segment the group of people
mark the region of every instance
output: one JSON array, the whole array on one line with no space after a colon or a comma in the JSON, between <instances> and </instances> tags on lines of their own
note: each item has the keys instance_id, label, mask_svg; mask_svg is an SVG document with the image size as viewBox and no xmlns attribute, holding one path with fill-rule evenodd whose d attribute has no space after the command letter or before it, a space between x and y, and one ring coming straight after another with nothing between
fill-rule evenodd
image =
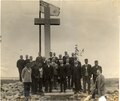
<instances>
[{"instance_id":1,"label":"group of people","mask_svg":"<svg viewBox=\"0 0 120 101\"><path fill-rule=\"evenodd\" d=\"M45 93L50 92L52 92L53 89L56 89L60 91L61 92L66 92L66 89L73 89L73 90L75 94L81 92L85 93L88 92L88 94L92 94L92 97L95 98L96 90L99 95L100 96L104 95L105 87L105 80L103 75L102 74L102 67L98 65L98 60L95 60L94 64L96 65L92 66L88 63L88 59L85 59L84 62L85 62L84 65L81 65L81 62L80 62L75 54L76 53L72 53L70 57L66 51L65 52L63 57L60 53L59 57L57 57L55 53L50 52L49 54L49 58L47 59L44 57L38 56L33 62L33 58L32 56L28 57L28 55L26 55L26 59L24 60L22 55L20 55L20 59L17 62L17 67L19 71L19 73L20 81L24 83L24 93L26 97L29 96L30 90L31 88L31 93L34 94L40 93L41 95L44 91ZM93 85L95 85L93 90L91 90L91 78L93 81ZM82 83L83 81L83 85Z\"/></svg>"}]
</instances>

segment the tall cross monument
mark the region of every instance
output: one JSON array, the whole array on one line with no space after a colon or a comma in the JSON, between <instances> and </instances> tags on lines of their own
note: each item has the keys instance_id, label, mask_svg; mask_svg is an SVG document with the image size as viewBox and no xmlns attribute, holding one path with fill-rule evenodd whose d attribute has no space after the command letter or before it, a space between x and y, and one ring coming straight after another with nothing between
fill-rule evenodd
<instances>
[{"instance_id":1,"label":"tall cross monument","mask_svg":"<svg viewBox=\"0 0 120 101\"><path fill-rule=\"evenodd\" d=\"M39 54L41 57L41 25L44 25L44 30L45 40L44 44L45 42L45 57L48 58L49 57L49 53L51 50L51 38L50 29L50 25L60 25L60 19L56 18L50 18L50 16L58 16L59 14L59 8L53 5L48 3L41 0L40 1L40 5L39 18L35 18L34 23L35 25L39 25ZM41 18L41 13L43 13L44 14L44 18Z\"/></svg>"}]
</instances>

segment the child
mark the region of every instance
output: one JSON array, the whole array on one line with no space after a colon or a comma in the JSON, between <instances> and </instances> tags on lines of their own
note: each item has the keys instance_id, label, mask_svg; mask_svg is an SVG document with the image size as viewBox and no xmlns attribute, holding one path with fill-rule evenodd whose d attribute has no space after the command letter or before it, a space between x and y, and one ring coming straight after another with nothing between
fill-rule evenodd
<instances>
[{"instance_id":1,"label":"child","mask_svg":"<svg viewBox=\"0 0 120 101\"><path fill-rule=\"evenodd\" d=\"M22 71L22 75L21 73L23 83L24 85L24 91L25 101L28 101L28 97L30 96L30 85L32 81L31 78L31 72L32 72L30 67L28 62L26 66Z\"/></svg>"}]
</instances>

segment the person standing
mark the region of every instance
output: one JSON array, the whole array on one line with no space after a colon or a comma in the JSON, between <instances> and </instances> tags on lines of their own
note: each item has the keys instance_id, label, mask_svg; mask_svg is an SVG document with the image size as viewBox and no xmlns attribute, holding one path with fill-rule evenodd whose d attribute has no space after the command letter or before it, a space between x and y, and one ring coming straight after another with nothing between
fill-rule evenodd
<instances>
[{"instance_id":1,"label":"person standing","mask_svg":"<svg viewBox=\"0 0 120 101\"><path fill-rule=\"evenodd\" d=\"M25 101L28 101L28 97L30 96L30 86L32 81L31 77L31 73L32 71L29 65L29 63L27 63L25 67L22 71L22 74L21 75L24 86L24 91Z\"/></svg>"},{"instance_id":2,"label":"person standing","mask_svg":"<svg viewBox=\"0 0 120 101\"><path fill-rule=\"evenodd\" d=\"M59 54L59 58L58 59L57 64L60 65L60 60L63 60L62 54Z\"/></svg>"},{"instance_id":3,"label":"person standing","mask_svg":"<svg viewBox=\"0 0 120 101\"><path fill-rule=\"evenodd\" d=\"M38 89L39 85L38 87L39 81L38 83L39 79L39 62L37 57L36 59L33 66L32 67L32 94L37 94L38 90Z\"/></svg>"},{"instance_id":4,"label":"person standing","mask_svg":"<svg viewBox=\"0 0 120 101\"><path fill-rule=\"evenodd\" d=\"M69 58L68 52L66 50L64 53L63 59L63 63L66 64L66 59Z\"/></svg>"},{"instance_id":5,"label":"person standing","mask_svg":"<svg viewBox=\"0 0 120 101\"><path fill-rule=\"evenodd\" d=\"M26 57L25 64L26 67L27 63L31 62L30 61L30 58L29 60L28 55L24 56Z\"/></svg>"},{"instance_id":6,"label":"person standing","mask_svg":"<svg viewBox=\"0 0 120 101\"><path fill-rule=\"evenodd\" d=\"M65 66L66 70L66 74L67 82L67 88L70 89L71 87L71 78L72 72L72 68L69 62L69 58L68 60L67 58Z\"/></svg>"},{"instance_id":7,"label":"person standing","mask_svg":"<svg viewBox=\"0 0 120 101\"><path fill-rule=\"evenodd\" d=\"M42 88L43 86L43 66L42 62L40 63L39 64L39 93L42 94L43 92Z\"/></svg>"},{"instance_id":8,"label":"person standing","mask_svg":"<svg viewBox=\"0 0 120 101\"><path fill-rule=\"evenodd\" d=\"M51 61L49 62L52 63L53 55L53 53L51 52L49 52L49 58L47 58Z\"/></svg>"},{"instance_id":9,"label":"person standing","mask_svg":"<svg viewBox=\"0 0 120 101\"><path fill-rule=\"evenodd\" d=\"M56 62L55 63L55 58L53 58L52 61L51 65L53 68L54 73L53 71L54 75L53 80L54 78L53 83L54 89L57 89L58 76L58 66Z\"/></svg>"},{"instance_id":10,"label":"person standing","mask_svg":"<svg viewBox=\"0 0 120 101\"><path fill-rule=\"evenodd\" d=\"M58 70L59 75L60 79L60 92L64 92L62 91L66 92L66 69L63 63L63 60L60 60L60 64Z\"/></svg>"},{"instance_id":11,"label":"person standing","mask_svg":"<svg viewBox=\"0 0 120 101\"><path fill-rule=\"evenodd\" d=\"M70 63L72 68L73 68L75 59L75 53L70 54L72 55L70 58ZM71 78L71 88L73 88L73 75Z\"/></svg>"},{"instance_id":12,"label":"person standing","mask_svg":"<svg viewBox=\"0 0 120 101\"><path fill-rule=\"evenodd\" d=\"M35 68L36 61L33 61L33 57L31 55L30 57L30 61L29 65L32 71L31 76L32 80L31 87L31 91L33 95L34 93L33 94L34 91L34 80L35 80L33 76L34 72L34 68Z\"/></svg>"},{"instance_id":13,"label":"person standing","mask_svg":"<svg viewBox=\"0 0 120 101\"><path fill-rule=\"evenodd\" d=\"M52 92L52 85L54 73L53 74L54 70L53 72L53 67L52 67L49 59L48 58L47 63L44 67L43 70L44 79L45 83L45 92L47 93L48 92Z\"/></svg>"},{"instance_id":14,"label":"person standing","mask_svg":"<svg viewBox=\"0 0 120 101\"><path fill-rule=\"evenodd\" d=\"M53 54L53 58L55 59L55 63L59 62L58 61L58 56L57 58L55 51Z\"/></svg>"},{"instance_id":15,"label":"person standing","mask_svg":"<svg viewBox=\"0 0 120 101\"><path fill-rule=\"evenodd\" d=\"M19 73L19 80L22 82L21 74L23 69L25 66L25 62L22 55L20 55L20 58L17 62L17 66Z\"/></svg>"},{"instance_id":16,"label":"person standing","mask_svg":"<svg viewBox=\"0 0 120 101\"><path fill-rule=\"evenodd\" d=\"M92 73L91 72L91 66L92 65L88 64L88 59L85 59L84 61L85 63L82 67L82 71L83 85L83 92L86 93L86 84L88 84L88 94L90 94L90 84L91 82L90 81Z\"/></svg>"},{"instance_id":17,"label":"person standing","mask_svg":"<svg viewBox=\"0 0 120 101\"><path fill-rule=\"evenodd\" d=\"M97 71L98 69L101 70L102 73L102 67L98 65L98 60L95 60L94 64L95 62L95 64L92 68L93 80L94 85L97 77Z\"/></svg>"},{"instance_id":18,"label":"person standing","mask_svg":"<svg viewBox=\"0 0 120 101\"><path fill-rule=\"evenodd\" d=\"M74 62L77 61L77 62L81 69L81 63L78 59L77 56L74 56ZM80 91L82 91L82 89L81 80L82 76L80 76L80 79L79 83L80 87ZM72 81L71 79L72 83L71 81L71 86L73 89L74 84L73 86L73 75L72 77ZM75 64L74 63L72 67L74 67Z\"/></svg>"},{"instance_id":19,"label":"person standing","mask_svg":"<svg viewBox=\"0 0 120 101\"><path fill-rule=\"evenodd\" d=\"M46 67L47 63L46 58L45 57L41 57L44 59L42 59L43 61L42 65L43 71L44 72L44 67ZM43 74L43 87L45 87L45 82L44 79L45 81L44 77L44 73Z\"/></svg>"},{"instance_id":20,"label":"person standing","mask_svg":"<svg viewBox=\"0 0 120 101\"><path fill-rule=\"evenodd\" d=\"M42 57L43 63L42 62L43 68L45 64L46 66L46 58L44 57Z\"/></svg>"},{"instance_id":21,"label":"person standing","mask_svg":"<svg viewBox=\"0 0 120 101\"><path fill-rule=\"evenodd\" d=\"M31 56L30 55L29 63L31 70L34 65L35 61L33 61L33 57Z\"/></svg>"},{"instance_id":22,"label":"person standing","mask_svg":"<svg viewBox=\"0 0 120 101\"><path fill-rule=\"evenodd\" d=\"M75 85L75 90L74 88L75 92L74 91L75 94L79 92L81 87L80 86L82 85L80 85L81 71L81 67L78 62L79 61L74 61L74 65L72 69L73 81L73 85Z\"/></svg>"},{"instance_id":23,"label":"person standing","mask_svg":"<svg viewBox=\"0 0 120 101\"><path fill-rule=\"evenodd\" d=\"M72 53L70 59L70 63L73 67L74 65L74 61L75 55L76 54Z\"/></svg>"}]
</instances>

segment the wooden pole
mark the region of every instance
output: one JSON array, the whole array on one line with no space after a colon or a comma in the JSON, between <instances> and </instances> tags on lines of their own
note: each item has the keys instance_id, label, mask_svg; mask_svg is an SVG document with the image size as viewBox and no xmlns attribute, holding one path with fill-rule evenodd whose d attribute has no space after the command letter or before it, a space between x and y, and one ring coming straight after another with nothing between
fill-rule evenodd
<instances>
[{"instance_id":1,"label":"wooden pole","mask_svg":"<svg viewBox=\"0 0 120 101\"><path fill-rule=\"evenodd\" d=\"M49 57L49 53L51 50L51 42L50 29L50 8L49 7L45 7L44 9L45 11L44 15L45 21L44 30L45 28L44 32L45 30L45 57L48 58Z\"/></svg>"},{"instance_id":2,"label":"wooden pole","mask_svg":"<svg viewBox=\"0 0 120 101\"><path fill-rule=\"evenodd\" d=\"M39 25L39 56L41 56L41 25ZM41 19L41 0L39 0L39 19Z\"/></svg>"}]
</instances>

